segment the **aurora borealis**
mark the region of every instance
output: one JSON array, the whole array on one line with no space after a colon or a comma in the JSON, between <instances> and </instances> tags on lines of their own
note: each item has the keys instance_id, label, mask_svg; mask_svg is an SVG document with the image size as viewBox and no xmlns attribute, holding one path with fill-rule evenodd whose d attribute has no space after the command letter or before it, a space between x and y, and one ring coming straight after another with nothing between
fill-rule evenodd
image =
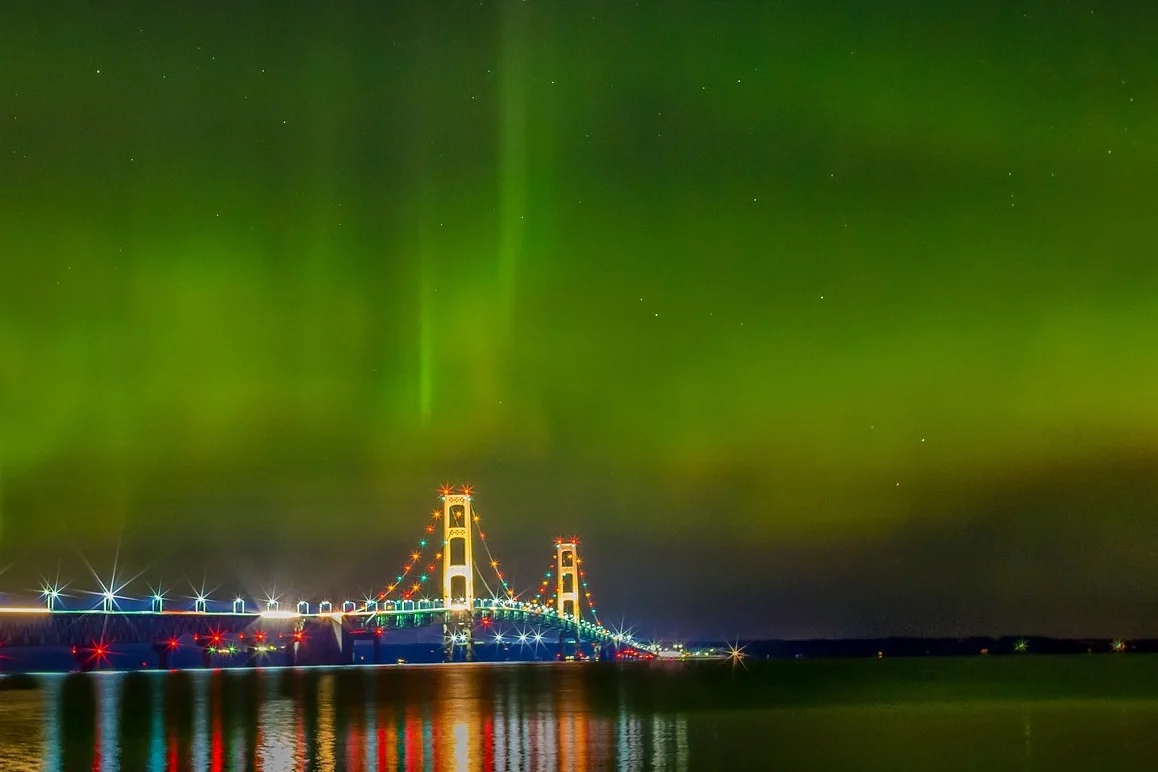
<instances>
[{"instance_id":1,"label":"aurora borealis","mask_svg":"<svg viewBox=\"0 0 1158 772\"><path fill-rule=\"evenodd\" d=\"M34 587L37 573L113 554L137 568L259 584L272 576L368 588L395 570L443 482L472 482L494 546L518 585L533 584L557 535L579 532L602 609L662 634L764 635L975 634L1158 635L1153 599L1158 596L1158 175L1158 8L1144 4L775 2L746 4L489 2L221 9L29 4L4 8L0 44L0 554L14 565L4 588Z\"/></svg>"}]
</instances>

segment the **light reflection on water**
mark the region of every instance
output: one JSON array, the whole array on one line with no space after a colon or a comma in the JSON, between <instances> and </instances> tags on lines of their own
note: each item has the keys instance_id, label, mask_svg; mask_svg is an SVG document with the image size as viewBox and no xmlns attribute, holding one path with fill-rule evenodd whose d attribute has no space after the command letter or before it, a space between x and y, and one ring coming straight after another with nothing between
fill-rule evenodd
<instances>
[{"instance_id":1,"label":"light reflection on water","mask_svg":"<svg viewBox=\"0 0 1158 772\"><path fill-rule=\"evenodd\" d=\"M524 668L460 665L413 669L275 670L70 675L45 677L39 690L0 695L0 738L4 772L98 770L105 772L144 770L163 772L246 770L281 772L399 770L525 772L553 770L624 769L687 770L686 716L653 716L645 733L638 717L599 714L585 700L583 667L528 666L543 671L528 678ZM617 736L623 726L631 727L628 736Z\"/></svg>"},{"instance_id":2,"label":"light reflection on water","mask_svg":"<svg viewBox=\"0 0 1158 772\"><path fill-rule=\"evenodd\" d=\"M856 681L836 682L842 693L804 704L800 690L783 690L784 669L760 675L608 668L588 665L456 665L440 667L255 670L43 676L38 689L0 692L0 769L4 772L135 772L139 771L368 772L380 770L519 772L606 770L622 771L715 769L1002 770L1086 769L1149 764L1158 753L1158 704L1151 700L1040 700L944 699L926 703L855 701L845 687ZM821 679L810 676L813 691L820 689ZM960 690L972 682L949 683Z\"/></svg>"}]
</instances>

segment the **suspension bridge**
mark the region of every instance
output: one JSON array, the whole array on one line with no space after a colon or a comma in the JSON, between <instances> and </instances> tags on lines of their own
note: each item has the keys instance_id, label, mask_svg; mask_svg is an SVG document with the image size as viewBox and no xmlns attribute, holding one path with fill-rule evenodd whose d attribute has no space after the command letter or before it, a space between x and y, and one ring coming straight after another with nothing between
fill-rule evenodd
<instances>
[{"instance_id":1,"label":"suspension bridge","mask_svg":"<svg viewBox=\"0 0 1158 772\"><path fill-rule=\"evenodd\" d=\"M456 489L442 486L438 504L399 571L373 596L357 601L307 600L285 603L278 597L214 599L202 590L182 605L159 590L148 597L135 599L121 594L127 585L118 585L115 577L87 596L98 598L96 606L80 607L61 587L45 581L37 605L0 607L0 653L39 647L67 647L80 670L103 668L118 646L147 644L154 655L152 666L167 670L176 652L188 647L200 650L202 665L209 666L242 657L247 666L354 663L357 642L370 641L372 662L380 662L381 648L393 630L441 627L442 656L445 661L472 661L478 646L555 646L558 659L653 659L659 648L634 639L630 632L612 629L600 622L576 537L555 539L552 562L536 586L516 592L491 550L469 485Z\"/></svg>"}]
</instances>

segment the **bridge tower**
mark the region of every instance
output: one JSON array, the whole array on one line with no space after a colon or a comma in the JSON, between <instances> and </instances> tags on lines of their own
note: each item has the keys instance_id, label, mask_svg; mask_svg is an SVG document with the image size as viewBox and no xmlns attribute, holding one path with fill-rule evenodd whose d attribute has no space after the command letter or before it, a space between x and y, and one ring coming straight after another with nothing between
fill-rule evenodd
<instances>
[{"instance_id":1,"label":"bridge tower","mask_svg":"<svg viewBox=\"0 0 1158 772\"><path fill-rule=\"evenodd\" d=\"M561 617L568 614L572 618L560 633L557 657L562 659L581 650L581 637L579 629L579 622L581 617L580 594L580 561L578 553L578 539L556 539L556 588L557 614Z\"/></svg>"},{"instance_id":2,"label":"bridge tower","mask_svg":"<svg viewBox=\"0 0 1158 772\"><path fill-rule=\"evenodd\" d=\"M577 626L581 616L580 597L580 585L578 543L577 539L573 538L569 540L556 539L557 610L560 615L571 614Z\"/></svg>"},{"instance_id":3,"label":"bridge tower","mask_svg":"<svg viewBox=\"0 0 1158 772\"><path fill-rule=\"evenodd\" d=\"M442 550L443 592L444 605L448 609L444 629L444 646L447 658L452 660L456 646L463 646L467 660L473 659L473 645L472 628L474 597L474 568L472 546L473 515L471 489L464 485L460 493L455 493L448 487L441 490L444 541Z\"/></svg>"}]
</instances>

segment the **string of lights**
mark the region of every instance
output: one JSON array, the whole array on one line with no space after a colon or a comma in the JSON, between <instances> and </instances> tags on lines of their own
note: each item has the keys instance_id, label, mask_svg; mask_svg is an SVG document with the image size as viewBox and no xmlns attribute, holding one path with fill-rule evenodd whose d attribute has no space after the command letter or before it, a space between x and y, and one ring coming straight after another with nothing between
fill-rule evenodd
<instances>
[{"instance_id":1,"label":"string of lights","mask_svg":"<svg viewBox=\"0 0 1158 772\"><path fill-rule=\"evenodd\" d=\"M551 593L552 579L554 576L555 560L554 555L548 569L544 574L544 578L539 584L532 602L548 607L552 606L555 602L555 598Z\"/></svg>"},{"instance_id":2,"label":"string of lights","mask_svg":"<svg viewBox=\"0 0 1158 772\"><path fill-rule=\"evenodd\" d=\"M442 516L442 511L435 509L431 515L431 522L425 526L424 534L417 542L415 548L410 553L407 560L395 577L377 597L377 601L381 602L387 600L397 591L401 588L403 600L411 600L429 580L430 575L436 567L436 563L432 563L426 566L426 571L419 574L417 581L405 586L404 584L422 559L424 552L435 537L436 527ZM441 552L435 555L436 562L440 557Z\"/></svg>"},{"instance_id":3,"label":"string of lights","mask_svg":"<svg viewBox=\"0 0 1158 772\"><path fill-rule=\"evenodd\" d=\"M580 586L582 593L596 625L601 625L598 613L593 596L586 578L586 572L583 566L583 560L580 556L577 560L579 571Z\"/></svg>"},{"instance_id":4,"label":"string of lights","mask_svg":"<svg viewBox=\"0 0 1158 772\"><path fill-rule=\"evenodd\" d=\"M490 567L494 572L499 584L502 596L508 599L513 599L515 594L506 579L500 567L500 562L494 558L481 525L481 517L476 511L473 517L473 521L476 532L487 556ZM492 591L484 578L483 582L495 598L500 596ZM480 571L480 579L483 577Z\"/></svg>"}]
</instances>

